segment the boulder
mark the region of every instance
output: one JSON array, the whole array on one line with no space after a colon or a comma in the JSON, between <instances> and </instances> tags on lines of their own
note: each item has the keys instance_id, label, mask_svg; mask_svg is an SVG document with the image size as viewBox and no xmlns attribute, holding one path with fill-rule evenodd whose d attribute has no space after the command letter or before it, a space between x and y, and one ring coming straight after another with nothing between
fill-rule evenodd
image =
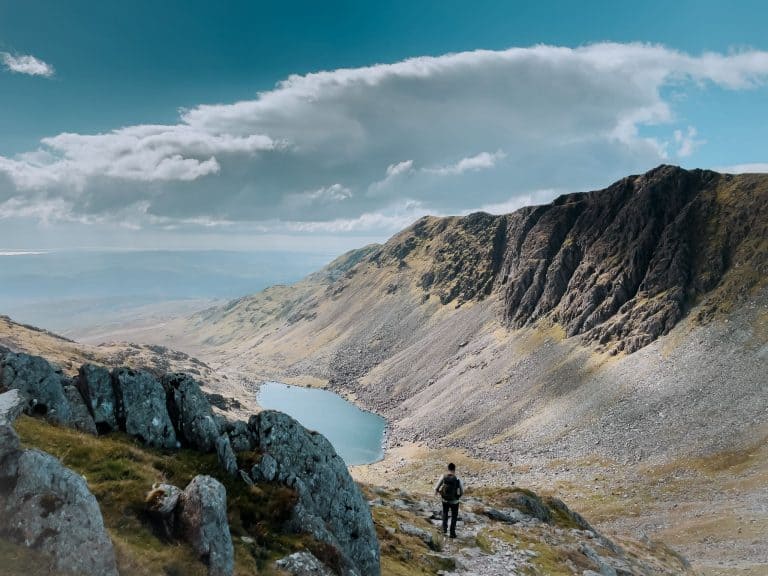
<instances>
[{"instance_id":1,"label":"boulder","mask_svg":"<svg viewBox=\"0 0 768 576\"><path fill-rule=\"evenodd\" d=\"M209 576L227 576L232 574L234 569L234 551L227 519L226 492L224 486L212 477L199 475L190 482L179 499L178 510L179 525L183 538L190 542L202 561L207 565Z\"/></svg>"},{"instance_id":2,"label":"boulder","mask_svg":"<svg viewBox=\"0 0 768 576\"><path fill-rule=\"evenodd\" d=\"M165 448L178 448L177 438L166 407L166 394L161 384L150 374L144 371L136 371L126 368L118 368L113 371L113 380L118 405L117 416L118 425L127 433L140 439L150 446Z\"/></svg>"},{"instance_id":3,"label":"boulder","mask_svg":"<svg viewBox=\"0 0 768 576\"><path fill-rule=\"evenodd\" d=\"M170 540L175 536L176 530L176 511L182 492L178 487L168 484L160 483L153 485L152 489L146 495L145 501L149 515L155 526L155 530L163 539Z\"/></svg>"},{"instance_id":4,"label":"boulder","mask_svg":"<svg viewBox=\"0 0 768 576\"><path fill-rule=\"evenodd\" d=\"M90 413L80 392L74 385L64 385L64 394L70 406L70 416L68 425L82 432L89 433L95 435L97 434L97 429L93 418Z\"/></svg>"},{"instance_id":5,"label":"boulder","mask_svg":"<svg viewBox=\"0 0 768 576\"><path fill-rule=\"evenodd\" d=\"M181 442L197 450L208 452L214 451L220 433L219 426L214 417L210 403L197 382L191 377L182 373L171 373L162 376L162 384L166 391L170 417Z\"/></svg>"},{"instance_id":6,"label":"boulder","mask_svg":"<svg viewBox=\"0 0 768 576\"><path fill-rule=\"evenodd\" d=\"M310 552L303 551L292 554L281 559L276 562L276 566L292 576L333 576L333 572L330 570Z\"/></svg>"},{"instance_id":7,"label":"boulder","mask_svg":"<svg viewBox=\"0 0 768 576\"><path fill-rule=\"evenodd\" d=\"M117 407L116 399L111 375L108 369L90 364L85 364L80 368L76 383L93 417L97 430L103 434L118 429L116 417Z\"/></svg>"},{"instance_id":8,"label":"boulder","mask_svg":"<svg viewBox=\"0 0 768 576\"><path fill-rule=\"evenodd\" d=\"M260 449L270 455L276 462L275 479L297 491L298 501L292 513L292 524L295 529L311 533L315 538L336 548L341 556L343 574L373 576L380 574L379 546L374 526L367 503L349 473L345 464L325 437L315 432L308 431L290 416L276 411L266 410L249 418L249 428Z\"/></svg>"},{"instance_id":9,"label":"boulder","mask_svg":"<svg viewBox=\"0 0 768 576\"><path fill-rule=\"evenodd\" d=\"M25 411L30 414L45 415L49 420L66 425L70 422L70 406L64 394L63 385L64 378L61 371L41 357L9 352L4 357L0 363L0 386L9 389L17 389L26 400Z\"/></svg>"},{"instance_id":10,"label":"boulder","mask_svg":"<svg viewBox=\"0 0 768 576\"><path fill-rule=\"evenodd\" d=\"M65 467L54 456L35 450L26 450L19 453L15 468L15 482L9 492L0 494L0 508L3 520L0 530L11 540L37 550L52 558L56 569L68 573L98 576L117 576L117 572L114 549L104 526L102 516L96 500L82 477Z\"/></svg>"}]
</instances>

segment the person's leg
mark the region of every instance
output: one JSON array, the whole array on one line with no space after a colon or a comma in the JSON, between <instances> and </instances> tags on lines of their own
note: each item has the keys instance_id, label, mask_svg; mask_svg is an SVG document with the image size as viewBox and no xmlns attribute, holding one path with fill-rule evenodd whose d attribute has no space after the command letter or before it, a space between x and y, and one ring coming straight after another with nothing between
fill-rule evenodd
<instances>
[{"instance_id":1,"label":"person's leg","mask_svg":"<svg viewBox=\"0 0 768 576\"><path fill-rule=\"evenodd\" d=\"M459 504L450 504L451 512L451 519L450 532L450 536L456 538L456 526L458 514Z\"/></svg>"},{"instance_id":2,"label":"person's leg","mask_svg":"<svg viewBox=\"0 0 768 576\"><path fill-rule=\"evenodd\" d=\"M447 532L448 522L448 516L450 505L448 502L442 501L443 508L442 517L442 531L444 535Z\"/></svg>"}]
</instances>

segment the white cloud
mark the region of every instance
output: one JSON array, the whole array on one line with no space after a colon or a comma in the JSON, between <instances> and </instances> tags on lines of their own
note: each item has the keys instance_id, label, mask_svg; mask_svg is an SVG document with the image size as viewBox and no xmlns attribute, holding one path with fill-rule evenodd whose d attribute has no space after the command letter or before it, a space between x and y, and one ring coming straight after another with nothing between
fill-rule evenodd
<instances>
[{"instance_id":1,"label":"white cloud","mask_svg":"<svg viewBox=\"0 0 768 576\"><path fill-rule=\"evenodd\" d=\"M737 174L748 173L768 173L768 162L763 163L749 163L726 166L717 168L718 171L725 173Z\"/></svg>"},{"instance_id":2,"label":"white cloud","mask_svg":"<svg viewBox=\"0 0 768 576\"><path fill-rule=\"evenodd\" d=\"M456 163L436 168L426 168L425 171L441 175L459 175L471 171L477 171L491 168L495 166L498 161L506 157L506 154L500 150L494 153L482 152L474 156L463 158Z\"/></svg>"},{"instance_id":3,"label":"white cloud","mask_svg":"<svg viewBox=\"0 0 768 576\"><path fill-rule=\"evenodd\" d=\"M697 131L695 127L689 126L685 133L681 130L674 130L674 140L678 147L676 154L677 156L682 158L689 157L695 149L706 143L706 140L696 139Z\"/></svg>"},{"instance_id":4,"label":"white cloud","mask_svg":"<svg viewBox=\"0 0 768 576\"><path fill-rule=\"evenodd\" d=\"M493 51L484 50L405 60L397 63L293 76L251 99L231 104L205 105L183 110L176 124L130 126L92 135L66 133L43 139L36 150L0 158L0 207L33 217L35 204L44 217L86 221L113 219L157 226L231 222L290 222L293 229L356 230L363 226L394 226L418 213L460 213L483 206L511 206L528 198L530 190L590 189L629 173L647 169L667 159L667 148L682 158L703 144L693 128L677 124L674 107L680 94L714 85L733 91L763 86L768 78L768 52L690 55L652 44L597 44L573 49L549 46ZM643 133L653 125L655 138Z\"/></svg>"},{"instance_id":5,"label":"white cloud","mask_svg":"<svg viewBox=\"0 0 768 576\"><path fill-rule=\"evenodd\" d=\"M0 52L0 59L7 70L17 73L34 76L50 77L54 75L55 71L52 65L30 55L16 55L6 52Z\"/></svg>"}]
</instances>

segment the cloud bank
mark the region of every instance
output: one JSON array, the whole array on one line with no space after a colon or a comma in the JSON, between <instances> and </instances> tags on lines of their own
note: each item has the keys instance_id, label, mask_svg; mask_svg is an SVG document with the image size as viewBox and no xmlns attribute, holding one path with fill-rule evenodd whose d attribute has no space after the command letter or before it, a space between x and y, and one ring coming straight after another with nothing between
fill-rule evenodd
<instances>
[{"instance_id":1,"label":"cloud bank","mask_svg":"<svg viewBox=\"0 0 768 576\"><path fill-rule=\"evenodd\" d=\"M732 91L762 87L768 79L768 52L690 55L657 45L605 43L576 48L541 46L495 51L484 50L405 60L397 63L292 76L250 100L182 109L177 124L128 126L100 134L61 134L43 139L37 149L12 156L0 156L0 218L22 217L73 222L117 222L130 227L249 226L292 232L390 231L423 213L460 213L483 207L507 208L530 198L545 201L558 192L603 185L620 176L688 156L706 141L697 127L679 123L665 89L672 87L678 94L714 86ZM652 126L654 137L643 133Z\"/></svg>"}]
</instances>

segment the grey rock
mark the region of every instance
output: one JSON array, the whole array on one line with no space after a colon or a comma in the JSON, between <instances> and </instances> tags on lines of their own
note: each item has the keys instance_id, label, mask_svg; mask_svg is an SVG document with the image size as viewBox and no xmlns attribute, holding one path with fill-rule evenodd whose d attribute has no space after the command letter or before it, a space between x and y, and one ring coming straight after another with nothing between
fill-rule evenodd
<instances>
[{"instance_id":1,"label":"grey rock","mask_svg":"<svg viewBox=\"0 0 768 576\"><path fill-rule=\"evenodd\" d=\"M70 413L70 407L64 394L63 385L64 378L60 370L49 363L41 357L9 352L4 357L0 365L0 386L9 389L18 389L27 402L25 409L26 413L45 415L49 420L65 425L69 423Z\"/></svg>"},{"instance_id":2,"label":"grey rock","mask_svg":"<svg viewBox=\"0 0 768 576\"><path fill-rule=\"evenodd\" d=\"M7 392L0 394L0 471L6 458L14 454L20 449L20 444L19 439L12 426L13 423L23 410L25 403L24 399L17 390L14 389ZM11 471L6 471L6 475L15 475L15 470Z\"/></svg>"},{"instance_id":3,"label":"grey rock","mask_svg":"<svg viewBox=\"0 0 768 576\"><path fill-rule=\"evenodd\" d=\"M220 482L209 476L196 476L185 489L179 501L178 516L181 532L184 538L190 542L203 562L207 565L209 576L227 576L232 574L234 569L234 551L227 519L226 490Z\"/></svg>"},{"instance_id":4,"label":"grey rock","mask_svg":"<svg viewBox=\"0 0 768 576\"><path fill-rule=\"evenodd\" d=\"M607 559L599 555L592 547L585 543L582 543L579 550L588 558L598 566L600 576L617 576L616 570L608 563Z\"/></svg>"},{"instance_id":5,"label":"grey rock","mask_svg":"<svg viewBox=\"0 0 768 576\"><path fill-rule=\"evenodd\" d=\"M368 576L380 575L379 547L374 526L368 506L350 475L344 462L337 454L326 438L317 433L308 431L291 417L279 412L267 410L249 418L249 427L261 450L269 454L277 463L276 480L294 488L298 495L298 501L292 513L293 528L311 533L315 538L332 546L339 551L344 574L356 574Z\"/></svg>"},{"instance_id":6,"label":"grey rock","mask_svg":"<svg viewBox=\"0 0 768 576\"><path fill-rule=\"evenodd\" d=\"M333 576L333 572L331 571L310 552L302 551L304 552L297 552L281 559L276 562L277 567L287 572L292 576Z\"/></svg>"},{"instance_id":7,"label":"grey rock","mask_svg":"<svg viewBox=\"0 0 768 576\"><path fill-rule=\"evenodd\" d=\"M175 536L176 526L176 511L182 492L178 487L169 484L162 483L154 485L146 497L147 510L158 532L164 537L169 540Z\"/></svg>"},{"instance_id":8,"label":"grey rock","mask_svg":"<svg viewBox=\"0 0 768 576\"><path fill-rule=\"evenodd\" d=\"M276 459L269 454L264 454L259 464L259 470L264 481L269 482L273 481L277 474L278 465Z\"/></svg>"},{"instance_id":9,"label":"grey rock","mask_svg":"<svg viewBox=\"0 0 768 576\"><path fill-rule=\"evenodd\" d=\"M52 559L57 570L75 574L118 576L113 547L104 526L102 516L95 498L90 492L83 478L65 467L51 455L35 450L24 450L18 457L15 485L9 493L0 495L4 531L15 541L29 547L37 549Z\"/></svg>"},{"instance_id":10,"label":"grey rock","mask_svg":"<svg viewBox=\"0 0 768 576\"><path fill-rule=\"evenodd\" d=\"M239 420L226 423L226 430L231 442L233 450L236 452L243 452L253 450L253 442L246 422Z\"/></svg>"},{"instance_id":11,"label":"grey rock","mask_svg":"<svg viewBox=\"0 0 768 576\"><path fill-rule=\"evenodd\" d=\"M120 426L125 432L140 439L151 446L166 448L177 448L177 441L175 432L167 411L165 391L159 382L149 373L125 368L118 368L113 371L113 379L118 405L117 419Z\"/></svg>"},{"instance_id":12,"label":"grey rock","mask_svg":"<svg viewBox=\"0 0 768 576\"><path fill-rule=\"evenodd\" d=\"M229 474L233 476L237 475L238 469L236 457L231 445L229 438L226 434L221 434L216 441L215 448L220 466Z\"/></svg>"},{"instance_id":13,"label":"grey rock","mask_svg":"<svg viewBox=\"0 0 768 576\"><path fill-rule=\"evenodd\" d=\"M510 524L514 524L519 522L525 518L518 510L512 510L508 512L490 508L484 509L484 514L490 519Z\"/></svg>"},{"instance_id":14,"label":"grey rock","mask_svg":"<svg viewBox=\"0 0 768 576\"><path fill-rule=\"evenodd\" d=\"M416 537L420 539L431 548L434 546L434 541L433 534L427 530L419 528L412 524L404 522L400 522L399 525L400 531L405 534Z\"/></svg>"},{"instance_id":15,"label":"grey rock","mask_svg":"<svg viewBox=\"0 0 768 576\"><path fill-rule=\"evenodd\" d=\"M97 435L97 429L93 418L90 413L80 392L74 385L64 385L64 394L70 406L70 417L68 425L82 432Z\"/></svg>"},{"instance_id":16,"label":"grey rock","mask_svg":"<svg viewBox=\"0 0 768 576\"><path fill-rule=\"evenodd\" d=\"M178 434L178 439L193 448L205 452L214 451L220 432L218 424L215 419L209 402L197 381L185 374L179 373L173 373L162 376L162 384L166 391L171 420Z\"/></svg>"},{"instance_id":17,"label":"grey rock","mask_svg":"<svg viewBox=\"0 0 768 576\"><path fill-rule=\"evenodd\" d=\"M97 429L103 434L118 429L116 416L117 404L111 375L108 369L90 364L85 364L80 368L76 383L92 414Z\"/></svg>"}]
</instances>

